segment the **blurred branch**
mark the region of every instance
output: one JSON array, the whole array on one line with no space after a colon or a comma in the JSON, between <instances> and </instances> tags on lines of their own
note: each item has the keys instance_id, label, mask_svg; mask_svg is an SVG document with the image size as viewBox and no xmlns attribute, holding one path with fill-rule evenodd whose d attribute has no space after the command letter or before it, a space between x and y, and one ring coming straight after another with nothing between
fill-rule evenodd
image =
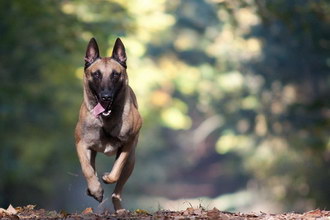
<instances>
[{"instance_id":1,"label":"blurred branch","mask_svg":"<svg viewBox=\"0 0 330 220\"><path fill-rule=\"evenodd\" d=\"M224 121L219 115L215 115L206 119L195 129L190 132L190 136L192 137L193 145L195 148L199 146L199 144L205 140L212 132L223 125Z\"/></svg>"}]
</instances>

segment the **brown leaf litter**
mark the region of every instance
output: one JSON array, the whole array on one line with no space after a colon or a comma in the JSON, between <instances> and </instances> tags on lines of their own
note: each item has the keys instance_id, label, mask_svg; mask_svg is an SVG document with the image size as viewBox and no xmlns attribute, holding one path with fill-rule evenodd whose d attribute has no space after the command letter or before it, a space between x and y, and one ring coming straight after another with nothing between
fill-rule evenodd
<instances>
[{"instance_id":1,"label":"brown leaf litter","mask_svg":"<svg viewBox=\"0 0 330 220\"><path fill-rule=\"evenodd\" d=\"M123 211L119 213L114 213L106 212L102 214L96 214L92 208L87 208L80 213L68 213L64 211L56 212L58 211L50 211L43 209L35 209L34 205L14 208L11 204L7 209L0 208L0 218L3 219L70 219L74 220L79 219L109 219L113 220L120 219L140 219L147 220L151 219L164 220L176 219L174 220L184 219L184 220L188 219L235 220L257 220L261 219L274 220L280 219L281 220L292 220L296 219L303 220L330 220L330 211L320 210L318 209L304 213L294 213L272 214L262 213L264 212L256 213L234 213L221 211L216 208L209 210L202 208L188 208L183 211L174 211L162 210L154 213L150 213L146 210L138 209L132 212L127 211Z\"/></svg>"}]
</instances>

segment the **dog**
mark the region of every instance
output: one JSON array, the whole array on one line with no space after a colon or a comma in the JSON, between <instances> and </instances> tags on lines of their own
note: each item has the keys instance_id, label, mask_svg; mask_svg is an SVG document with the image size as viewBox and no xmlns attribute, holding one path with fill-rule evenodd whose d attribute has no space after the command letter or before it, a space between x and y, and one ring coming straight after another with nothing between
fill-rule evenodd
<instances>
[{"instance_id":1,"label":"dog","mask_svg":"<svg viewBox=\"0 0 330 220\"><path fill-rule=\"evenodd\" d=\"M88 44L85 57L85 64L83 82L83 101L80 110L78 122L75 131L75 139L76 149L83 173L86 179L88 187L87 194L101 203L103 199L103 190L95 168L95 160L97 152L103 153L109 156L116 155L116 159L110 173L105 173L102 177L103 182L109 184L116 183L112 196L112 202L116 212L123 210L121 203L121 197L124 185L130 176L134 168L135 160L135 149L138 141L139 133L142 123L142 119L139 113L136 96L128 83L127 67L126 62L127 59L124 45L119 37L115 42L111 57L100 57L99 50L96 40L93 37Z\"/></svg>"}]
</instances>

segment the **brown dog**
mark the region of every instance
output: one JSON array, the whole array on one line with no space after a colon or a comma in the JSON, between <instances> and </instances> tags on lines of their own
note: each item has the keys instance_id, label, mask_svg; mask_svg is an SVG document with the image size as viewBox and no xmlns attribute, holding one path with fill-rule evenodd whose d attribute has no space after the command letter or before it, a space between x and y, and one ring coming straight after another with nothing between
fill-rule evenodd
<instances>
[{"instance_id":1,"label":"brown dog","mask_svg":"<svg viewBox=\"0 0 330 220\"><path fill-rule=\"evenodd\" d=\"M88 44L85 59L85 72L83 81L84 87L84 100L81 106L79 118L75 131L76 147L83 173L87 181L88 186L87 193L101 203L103 199L103 190L97 176L95 168L95 158L97 152L101 152L109 156L116 155L116 160L110 173L105 173L102 178L105 183L117 183L112 196L112 202L116 211L121 210L121 195L123 187L133 170L135 162L135 150L138 140L139 131L142 125L142 120L138 111L137 101L134 93L128 83L128 78L126 70L126 59L125 47L119 38L116 40L111 57L100 58L99 53L99 49L96 41L93 37Z\"/></svg>"}]
</instances>

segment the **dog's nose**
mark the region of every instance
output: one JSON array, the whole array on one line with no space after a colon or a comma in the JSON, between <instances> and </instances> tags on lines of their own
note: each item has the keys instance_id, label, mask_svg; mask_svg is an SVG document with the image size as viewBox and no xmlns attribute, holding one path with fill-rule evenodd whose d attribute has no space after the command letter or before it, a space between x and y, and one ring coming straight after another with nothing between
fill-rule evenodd
<instances>
[{"instance_id":1,"label":"dog's nose","mask_svg":"<svg viewBox=\"0 0 330 220\"><path fill-rule=\"evenodd\" d=\"M105 93L101 95L101 100L104 101L110 101L111 99L111 95L106 93Z\"/></svg>"}]
</instances>

